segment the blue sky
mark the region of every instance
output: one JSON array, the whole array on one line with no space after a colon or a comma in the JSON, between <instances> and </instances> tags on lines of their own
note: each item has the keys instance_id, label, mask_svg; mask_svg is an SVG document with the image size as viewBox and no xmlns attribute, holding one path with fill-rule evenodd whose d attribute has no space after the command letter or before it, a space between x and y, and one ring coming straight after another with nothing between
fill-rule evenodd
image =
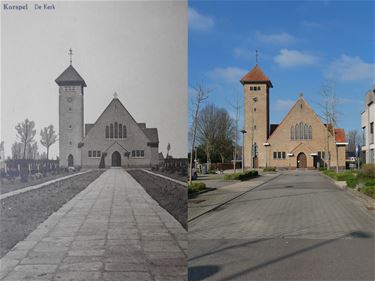
<instances>
[{"instance_id":1,"label":"blue sky","mask_svg":"<svg viewBox=\"0 0 375 281\"><path fill-rule=\"evenodd\" d=\"M364 95L375 82L374 65L375 12L374 1L265 1L207 2L189 1L189 41L188 45L189 75L190 102L194 86L203 81L212 91L208 101L225 108L234 116L234 110L231 104L235 104L237 94L242 106L243 97L242 86L239 82L243 75L255 66L255 50L259 49L259 64L275 87L270 91L271 106L271 123L279 123L298 97L299 93L303 92L305 98L318 114L320 113L319 103L321 99L319 94L322 83L327 79L333 79L339 103L339 116L338 125L346 130L355 129L360 130L360 114L363 110ZM243 122L241 117L240 126Z\"/></svg>"}]
</instances>

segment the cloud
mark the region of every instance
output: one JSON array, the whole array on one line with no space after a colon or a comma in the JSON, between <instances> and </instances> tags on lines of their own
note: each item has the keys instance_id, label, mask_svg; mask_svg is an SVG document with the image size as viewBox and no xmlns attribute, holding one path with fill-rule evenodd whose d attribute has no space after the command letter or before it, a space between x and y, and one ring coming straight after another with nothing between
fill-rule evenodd
<instances>
[{"instance_id":1,"label":"cloud","mask_svg":"<svg viewBox=\"0 0 375 281\"><path fill-rule=\"evenodd\" d=\"M279 100L281 99L277 100L275 106L275 110L280 111L286 111L290 110L293 105L294 105L295 101L291 100Z\"/></svg>"},{"instance_id":2,"label":"cloud","mask_svg":"<svg viewBox=\"0 0 375 281\"><path fill-rule=\"evenodd\" d=\"M239 83L240 79L247 73L247 71L243 69L235 67L228 67L224 68L218 67L209 72L208 76L212 79L218 81L223 81L229 83Z\"/></svg>"},{"instance_id":3,"label":"cloud","mask_svg":"<svg viewBox=\"0 0 375 281\"><path fill-rule=\"evenodd\" d=\"M305 20L304 19L301 23L301 26L307 28L317 29L321 29L325 26L322 24L317 22Z\"/></svg>"},{"instance_id":4,"label":"cloud","mask_svg":"<svg viewBox=\"0 0 375 281\"><path fill-rule=\"evenodd\" d=\"M214 20L212 17L203 15L198 12L194 9L189 7L188 12L189 24L189 28L192 29L202 31L207 31L213 28L214 24Z\"/></svg>"},{"instance_id":5,"label":"cloud","mask_svg":"<svg viewBox=\"0 0 375 281\"><path fill-rule=\"evenodd\" d=\"M294 43L296 40L297 39L293 36L285 32L270 34L265 34L261 32L257 31L256 34L256 39L261 42L269 44L283 45L290 44Z\"/></svg>"},{"instance_id":6,"label":"cloud","mask_svg":"<svg viewBox=\"0 0 375 281\"><path fill-rule=\"evenodd\" d=\"M343 54L341 57L331 62L326 71L325 75L329 78L334 78L343 81L354 81L371 79L375 79L375 64L368 63L364 62L361 58L357 57L353 57Z\"/></svg>"},{"instance_id":7,"label":"cloud","mask_svg":"<svg viewBox=\"0 0 375 281\"><path fill-rule=\"evenodd\" d=\"M274 58L274 60L280 67L289 68L297 66L306 65L313 65L317 62L318 58L317 57L297 50L281 49L279 54Z\"/></svg>"}]
</instances>

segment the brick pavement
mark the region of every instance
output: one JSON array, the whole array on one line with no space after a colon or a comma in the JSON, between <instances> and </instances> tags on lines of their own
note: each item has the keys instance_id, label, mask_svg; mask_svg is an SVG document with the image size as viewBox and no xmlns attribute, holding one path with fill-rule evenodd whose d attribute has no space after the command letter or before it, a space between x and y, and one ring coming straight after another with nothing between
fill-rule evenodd
<instances>
[{"instance_id":1,"label":"brick pavement","mask_svg":"<svg viewBox=\"0 0 375 281\"><path fill-rule=\"evenodd\" d=\"M0 260L0 279L5 281L40 280L68 280L72 281L81 280L141 280L187 280L186 262L187 252L187 234L180 224L166 211L160 207L124 169L109 169L84 190L52 215L24 240L20 242Z\"/></svg>"}]
</instances>

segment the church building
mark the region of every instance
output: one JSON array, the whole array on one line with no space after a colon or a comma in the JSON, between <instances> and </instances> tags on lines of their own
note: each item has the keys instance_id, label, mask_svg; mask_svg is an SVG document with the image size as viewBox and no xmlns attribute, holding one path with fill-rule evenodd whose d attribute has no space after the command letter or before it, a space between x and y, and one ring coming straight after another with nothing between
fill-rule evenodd
<instances>
[{"instance_id":1,"label":"church building","mask_svg":"<svg viewBox=\"0 0 375 281\"><path fill-rule=\"evenodd\" d=\"M293 169L300 168L314 169L326 165L336 167L337 158L340 169L345 167L345 152L347 143L345 137L345 133L343 129L337 128L332 129L330 125L323 124L321 120L309 105L301 94L280 124L270 124L270 90L273 86L271 81L264 73L258 64L254 68L243 77L240 81L243 86L244 96L244 145L244 166L247 168L255 168L272 167Z\"/></svg>"},{"instance_id":2,"label":"church building","mask_svg":"<svg viewBox=\"0 0 375 281\"><path fill-rule=\"evenodd\" d=\"M114 166L131 167L149 167L157 165L159 161L158 145L159 146L158 132L156 128L147 128L145 123L137 123L124 106L119 99L115 92L114 97L94 124L84 124L84 88L87 86L84 80L71 64L55 81L59 87L59 150L60 166L65 167L79 166L83 167L102 168Z\"/></svg>"}]
</instances>

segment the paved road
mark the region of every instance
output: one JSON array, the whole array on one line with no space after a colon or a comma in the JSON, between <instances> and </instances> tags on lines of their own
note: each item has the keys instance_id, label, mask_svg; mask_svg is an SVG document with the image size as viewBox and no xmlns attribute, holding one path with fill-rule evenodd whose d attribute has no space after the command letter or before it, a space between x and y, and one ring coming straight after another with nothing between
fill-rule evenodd
<instances>
[{"instance_id":1,"label":"paved road","mask_svg":"<svg viewBox=\"0 0 375 281\"><path fill-rule=\"evenodd\" d=\"M187 237L186 232L178 222L166 211L159 206L129 174L122 169L109 169L84 190L52 215L24 240L20 242L0 260L0 279L5 281L38 280L68 280L72 281L83 280L120 281L133 280L186 280Z\"/></svg>"},{"instance_id":2,"label":"paved road","mask_svg":"<svg viewBox=\"0 0 375 281\"><path fill-rule=\"evenodd\" d=\"M280 176L212 212L201 217L189 224L189 280L375 280L375 217L365 209L362 204L315 171L286 171Z\"/></svg>"}]
</instances>

